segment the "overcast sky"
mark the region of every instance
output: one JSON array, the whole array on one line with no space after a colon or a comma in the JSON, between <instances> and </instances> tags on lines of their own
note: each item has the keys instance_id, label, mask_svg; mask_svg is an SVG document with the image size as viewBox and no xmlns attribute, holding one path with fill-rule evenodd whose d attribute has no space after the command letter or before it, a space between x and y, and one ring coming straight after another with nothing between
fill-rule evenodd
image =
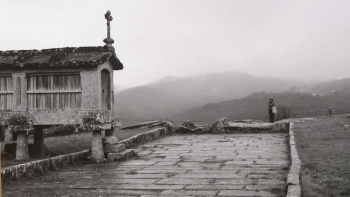
<instances>
[{"instance_id":1,"label":"overcast sky","mask_svg":"<svg viewBox=\"0 0 350 197\"><path fill-rule=\"evenodd\" d=\"M104 15L107 10L111 11L113 18L111 25L111 36L115 41L114 45L118 57L124 65L124 70L115 72L114 85L129 86L141 85L150 81L169 75L181 77L206 73L231 71L237 70L260 76L281 77L338 79L350 76L350 0L310 0L290 1L270 0L160 0L66 1L58 0L26 1L0 0L0 50L40 49L65 47L98 46L104 45L103 40L106 36L106 22Z\"/></svg>"}]
</instances>

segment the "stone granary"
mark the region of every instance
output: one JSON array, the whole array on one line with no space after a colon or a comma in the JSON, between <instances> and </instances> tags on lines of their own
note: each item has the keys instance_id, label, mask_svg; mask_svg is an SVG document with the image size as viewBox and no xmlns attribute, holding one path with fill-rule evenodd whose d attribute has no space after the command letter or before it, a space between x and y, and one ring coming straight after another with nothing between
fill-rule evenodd
<instances>
[{"instance_id":1,"label":"stone granary","mask_svg":"<svg viewBox=\"0 0 350 197\"><path fill-rule=\"evenodd\" d=\"M88 47L77 47L55 48L39 50L34 50L0 51L0 124L3 125L7 124L5 120L15 114L22 114L29 117L34 128L34 149L37 154L42 155L44 143L43 138L43 129L53 125L74 124L81 124L84 117L93 112L98 113L103 123L111 123L114 116L113 105L114 105L113 78L113 70L123 70L123 65L118 58L112 45L114 41L110 37L110 29L109 25L112 18L109 11L105 15L107 22L108 31L104 46ZM113 127L111 131L106 131L106 136L113 135Z\"/></svg>"}]
</instances>

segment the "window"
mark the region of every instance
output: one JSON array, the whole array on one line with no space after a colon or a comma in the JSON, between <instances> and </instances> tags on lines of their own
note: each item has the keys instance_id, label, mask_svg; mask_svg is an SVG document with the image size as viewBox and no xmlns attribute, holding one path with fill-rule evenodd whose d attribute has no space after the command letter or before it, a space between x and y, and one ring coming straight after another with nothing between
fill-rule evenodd
<instances>
[{"instance_id":1,"label":"window","mask_svg":"<svg viewBox=\"0 0 350 197\"><path fill-rule=\"evenodd\" d=\"M0 110L4 110L9 111L7 110L12 110L12 97L13 93L12 86L12 75L10 74L8 75L0 75Z\"/></svg>"},{"instance_id":2,"label":"window","mask_svg":"<svg viewBox=\"0 0 350 197\"><path fill-rule=\"evenodd\" d=\"M28 109L75 109L80 108L82 100L81 91L81 81L80 74L76 73L60 73L54 74L27 74L27 103Z\"/></svg>"}]
</instances>

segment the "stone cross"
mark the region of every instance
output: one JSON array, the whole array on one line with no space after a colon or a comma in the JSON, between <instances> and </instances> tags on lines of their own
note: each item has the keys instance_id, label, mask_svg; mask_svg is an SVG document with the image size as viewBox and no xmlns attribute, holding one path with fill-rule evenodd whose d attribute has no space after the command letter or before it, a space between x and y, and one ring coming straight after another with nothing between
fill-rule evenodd
<instances>
[{"instance_id":1,"label":"stone cross","mask_svg":"<svg viewBox=\"0 0 350 197\"><path fill-rule=\"evenodd\" d=\"M111 17L111 12L108 10L105 15L105 19L107 20L107 38L103 40L107 45L110 45L114 43L114 41L110 36L110 21L114 20L113 19L112 15Z\"/></svg>"}]
</instances>

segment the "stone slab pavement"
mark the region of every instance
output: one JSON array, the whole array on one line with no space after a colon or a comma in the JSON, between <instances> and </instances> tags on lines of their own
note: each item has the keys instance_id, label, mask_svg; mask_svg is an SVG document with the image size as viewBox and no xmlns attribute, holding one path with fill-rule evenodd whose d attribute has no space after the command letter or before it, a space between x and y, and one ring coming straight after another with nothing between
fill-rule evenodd
<instances>
[{"instance_id":1,"label":"stone slab pavement","mask_svg":"<svg viewBox=\"0 0 350 197\"><path fill-rule=\"evenodd\" d=\"M287 134L278 133L270 134L225 134L179 135L170 136L141 145L136 150L139 156L127 161L109 162L72 166L50 174L23 180L13 183L3 183L3 196L140 196L144 197L159 196L284 196L286 188L286 178L289 166L289 152L287 144Z\"/></svg>"}]
</instances>

